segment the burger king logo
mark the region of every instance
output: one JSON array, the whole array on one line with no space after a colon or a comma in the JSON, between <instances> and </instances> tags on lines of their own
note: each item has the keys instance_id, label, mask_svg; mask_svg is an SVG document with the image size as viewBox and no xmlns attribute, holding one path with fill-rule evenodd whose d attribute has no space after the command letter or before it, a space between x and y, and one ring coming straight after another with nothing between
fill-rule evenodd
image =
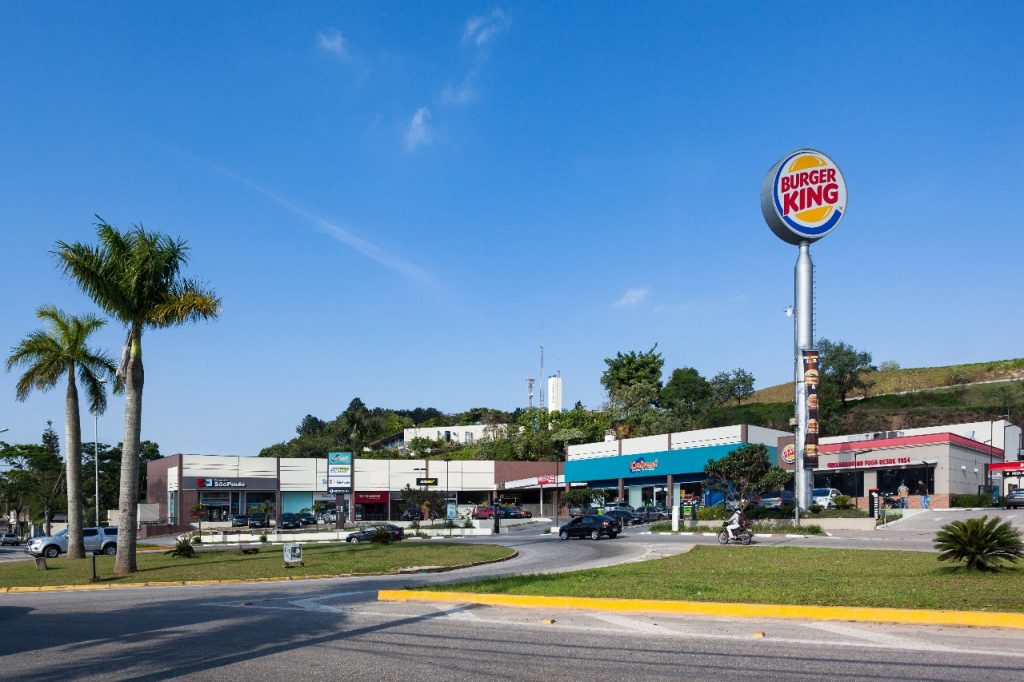
<instances>
[{"instance_id":1,"label":"burger king logo","mask_svg":"<svg viewBox=\"0 0 1024 682\"><path fill-rule=\"evenodd\" d=\"M846 185L842 174L835 162L821 152L806 149L794 152L783 158L770 169L763 182L761 195L762 211L767 222L777 236L792 244L819 239L836 227L845 214L847 200Z\"/></svg>"},{"instance_id":2,"label":"burger king logo","mask_svg":"<svg viewBox=\"0 0 1024 682\"><path fill-rule=\"evenodd\" d=\"M795 463L796 457L795 451L795 447L793 444L789 444L783 447L782 454L782 461L787 464L791 464Z\"/></svg>"}]
</instances>

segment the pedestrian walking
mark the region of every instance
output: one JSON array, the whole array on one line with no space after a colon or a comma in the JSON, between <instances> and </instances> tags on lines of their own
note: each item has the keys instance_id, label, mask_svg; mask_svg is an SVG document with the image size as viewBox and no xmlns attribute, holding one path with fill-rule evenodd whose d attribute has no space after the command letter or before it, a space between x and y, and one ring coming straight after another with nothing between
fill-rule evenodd
<instances>
[{"instance_id":1,"label":"pedestrian walking","mask_svg":"<svg viewBox=\"0 0 1024 682\"><path fill-rule=\"evenodd\" d=\"M917 493L919 497L922 509L929 509L929 496L928 489L924 481L919 481L918 486Z\"/></svg>"},{"instance_id":2,"label":"pedestrian walking","mask_svg":"<svg viewBox=\"0 0 1024 682\"><path fill-rule=\"evenodd\" d=\"M908 487L906 486L905 482L901 481L898 491L898 496L899 508L904 509L908 509L908 500L910 492Z\"/></svg>"}]
</instances>

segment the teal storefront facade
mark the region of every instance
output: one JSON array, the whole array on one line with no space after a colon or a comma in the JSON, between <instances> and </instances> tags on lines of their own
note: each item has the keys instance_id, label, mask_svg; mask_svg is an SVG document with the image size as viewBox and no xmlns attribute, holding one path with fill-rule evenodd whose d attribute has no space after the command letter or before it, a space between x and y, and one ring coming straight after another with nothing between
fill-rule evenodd
<instances>
[{"instance_id":1,"label":"teal storefront facade","mask_svg":"<svg viewBox=\"0 0 1024 682\"><path fill-rule=\"evenodd\" d=\"M565 483L613 491L613 498L622 499L634 506L651 503L678 504L681 494L703 494L704 468L709 461L717 460L748 444L759 443L767 447L770 461L777 461L778 439L790 435L780 431L740 425L736 426L571 446L565 466Z\"/></svg>"}]
</instances>

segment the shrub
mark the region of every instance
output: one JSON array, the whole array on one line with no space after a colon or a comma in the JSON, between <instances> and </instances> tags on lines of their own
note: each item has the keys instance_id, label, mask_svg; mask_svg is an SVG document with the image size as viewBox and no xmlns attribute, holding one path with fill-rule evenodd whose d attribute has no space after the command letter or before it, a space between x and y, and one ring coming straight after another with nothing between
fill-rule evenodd
<instances>
[{"instance_id":1,"label":"shrub","mask_svg":"<svg viewBox=\"0 0 1024 682\"><path fill-rule=\"evenodd\" d=\"M649 529L651 533L662 532L669 532L673 529L670 522L658 522L651 524Z\"/></svg>"},{"instance_id":2,"label":"shrub","mask_svg":"<svg viewBox=\"0 0 1024 682\"><path fill-rule=\"evenodd\" d=\"M1014 527L1009 520L1001 520L997 517L981 517L955 521L942 527L936 535L934 541L935 549L940 550L939 561L966 562L968 569L987 570L997 570L1004 561L1016 562L1019 558L1024 557L1024 541L1019 530Z\"/></svg>"},{"instance_id":3,"label":"shrub","mask_svg":"<svg viewBox=\"0 0 1024 682\"><path fill-rule=\"evenodd\" d=\"M451 529L456 527L455 521L451 519L445 518L443 522L443 527L447 529Z\"/></svg>"},{"instance_id":4,"label":"shrub","mask_svg":"<svg viewBox=\"0 0 1024 682\"><path fill-rule=\"evenodd\" d=\"M808 506L808 511L814 514L820 514L824 508L819 504L815 503Z\"/></svg>"},{"instance_id":5,"label":"shrub","mask_svg":"<svg viewBox=\"0 0 1024 682\"><path fill-rule=\"evenodd\" d=\"M698 520L714 520L727 518L730 514L722 503L718 505L710 506L702 506L698 508L697 513Z\"/></svg>"},{"instance_id":6,"label":"shrub","mask_svg":"<svg viewBox=\"0 0 1024 682\"><path fill-rule=\"evenodd\" d=\"M986 494L965 494L961 495L953 495L951 503L953 507L986 507L993 506L991 496Z\"/></svg>"},{"instance_id":7,"label":"shrub","mask_svg":"<svg viewBox=\"0 0 1024 682\"><path fill-rule=\"evenodd\" d=\"M258 540L262 543L266 543L267 541L267 537L266 533L264 533L259 536Z\"/></svg>"},{"instance_id":8,"label":"shrub","mask_svg":"<svg viewBox=\"0 0 1024 682\"><path fill-rule=\"evenodd\" d=\"M473 520L469 518L467 518L463 520L462 525L463 528L470 529L475 527L474 524Z\"/></svg>"},{"instance_id":9,"label":"shrub","mask_svg":"<svg viewBox=\"0 0 1024 682\"><path fill-rule=\"evenodd\" d=\"M189 536L185 536L178 539L174 548L166 553L175 557L180 557L191 558L195 556L195 550L192 544L191 538Z\"/></svg>"},{"instance_id":10,"label":"shrub","mask_svg":"<svg viewBox=\"0 0 1024 682\"><path fill-rule=\"evenodd\" d=\"M409 529L414 531L418 531L421 526L420 521L416 520L414 520L409 523Z\"/></svg>"},{"instance_id":11,"label":"shrub","mask_svg":"<svg viewBox=\"0 0 1024 682\"><path fill-rule=\"evenodd\" d=\"M846 509L850 507L850 497L845 495L839 495L834 498L835 504L837 509Z\"/></svg>"},{"instance_id":12,"label":"shrub","mask_svg":"<svg viewBox=\"0 0 1024 682\"><path fill-rule=\"evenodd\" d=\"M393 540L393 537L389 529L385 527L377 527L374 532L371 539L371 542L379 544L391 544Z\"/></svg>"}]
</instances>

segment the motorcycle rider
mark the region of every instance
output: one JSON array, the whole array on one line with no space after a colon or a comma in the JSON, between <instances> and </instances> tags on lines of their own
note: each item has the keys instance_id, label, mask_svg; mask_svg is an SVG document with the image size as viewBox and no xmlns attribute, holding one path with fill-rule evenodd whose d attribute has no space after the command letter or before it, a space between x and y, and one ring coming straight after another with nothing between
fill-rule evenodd
<instances>
[{"instance_id":1,"label":"motorcycle rider","mask_svg":"<svg viewBox=\"0 0 1024 682\"><path fill-rule=\"evenodd\" d=\"M726 528L730 541L735 540L734 530L741 528L745 523L746 520L743 512L746 502L742 499L736 506L732 516L728 519Z\"/></svg>"}]
</instances>

